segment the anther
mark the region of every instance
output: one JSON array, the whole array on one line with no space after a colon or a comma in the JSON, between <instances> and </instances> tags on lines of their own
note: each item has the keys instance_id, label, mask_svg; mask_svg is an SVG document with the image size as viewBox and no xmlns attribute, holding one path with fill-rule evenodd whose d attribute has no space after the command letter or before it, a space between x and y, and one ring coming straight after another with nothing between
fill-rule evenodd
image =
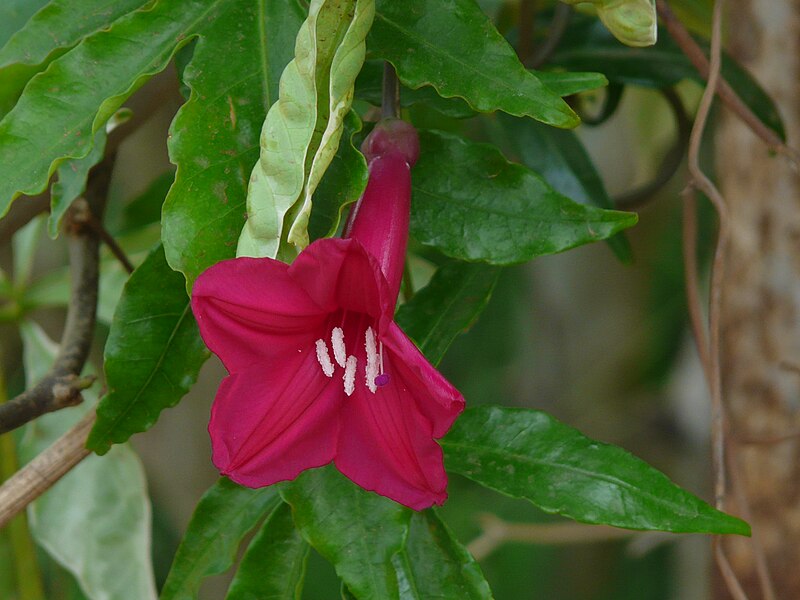
<instances>
[{"instance_id":1,"label":"anther","mask_svg":"<svg viewBox=\"0 0 800 600\"><path fill-rule=\"evenodd\" d=\"M375 334L372 328L368 327L365 335L366 361L366 384L368 388L372 393L376 393L376 387L375 380L378 375L379 363Z\"/></svg>"},{"instance_id":2,"label":"anther","mask_svg":"<svg viewBox=\"0 0 800 600\"><path fill-rule=\"evenodd\" d=\"M345 367L346 361L346 350L344 340L343 330L339 327L335 327L332 331L331 339L333 350L335 360L340 367Z\"/></svg>"},{"instance_id":3,"label":"anther","mask_svg":"<svg viewBox=\"0 0 800 600\"><path fill-rule=\"evenodd\" d=\"M330 358L327 346L324 340L318 339L315 344L316 346L316 354L318 362L320 365L324 374L328 377L332 377L334 373L334 366Z\"/></svg>"},{"instance_id":4,"label":"anther","mask_svg":"<svg viewBox=\"0 0 800 600\"><path fill-rule=\"evenodd\" d=\"M357 360L355 356L351 355L346 360L344 376L344 390L347 396L351 396L353 394L355 387L355 377L357 364Z\"/></svg>"},{"instance_id":5,"label":"anther","mask_svg":"<svg viewBox=\"0 0 800 600\"><path fill-rule=\"evenodd\" d=\"M379 387L383 387L389 383L390 377L388 373L382 373L375 378L374 382L375 386Z\"/></svg>"}]
</instances>

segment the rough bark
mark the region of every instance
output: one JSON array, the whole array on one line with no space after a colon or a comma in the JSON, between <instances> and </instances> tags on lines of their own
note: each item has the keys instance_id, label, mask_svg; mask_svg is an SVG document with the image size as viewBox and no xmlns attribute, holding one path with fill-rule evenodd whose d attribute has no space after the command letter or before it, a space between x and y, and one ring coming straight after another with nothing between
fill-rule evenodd
<instances>
[{"instance_id":1,"label":"rough bark","mask_svg":"<svg viewBox=\"0 0 800 600\"><path fill-rule=\"evenodd\" d=\"M771 156L761 142L726 110L717 137L717 176L731 212L732 239L729 248L722 311L722 363L725 398L731 420L731 445L740 465L741 487L749 500L753 529L762 541L777 598L800 598L800 465L800 437L785 436L800 431L800 363L800 179L784 158ZM797 148L800 138L800 0L728 0L728 50L753 73L778 104L787 126L789 144ZM743 540L726 540L725 546L733 566L751 599L764 597L758 582L752 545ZM731 497L730 508L741 513L742 507ZM727 593L718 586L717 598L728 598Z\"/></svg>"}]
</instances>

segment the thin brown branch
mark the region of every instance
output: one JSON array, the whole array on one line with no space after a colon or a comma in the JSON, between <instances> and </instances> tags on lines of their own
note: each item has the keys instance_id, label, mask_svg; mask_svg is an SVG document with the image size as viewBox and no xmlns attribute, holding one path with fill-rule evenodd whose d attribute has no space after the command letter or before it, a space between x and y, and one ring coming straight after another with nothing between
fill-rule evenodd
<instances>
[{"instance_id":1,"label":"thin brown branch","mask_svg":"<svg viewBox=\"0 0 800 600\"><path fill-rule=\"evenodd\" d=\"M101 163L91 170L87 184L86 199L79 199L74 202L67 215L68 248L71 276L71 291L66 320L58 354L51 369L36 385L0 407L0 434L10 431L44 414L81 403L82 398L80 392L91 384L91 380L80 377L92 343L97 305L99 276L99 237L88 224L92 219L102 214L107 197L115 155L111 152Z\"/></svg>"},{"instance_id":2,"label":"thin brown branch","mask_svg":"<svg viewBox=\"0 0 800 600\"><path fill-rule=\"evenodd\" d=\"M23 227L34 218L40 214L48 211L50 206L50 198L49 193L44 193L36 196L21 198L12 204L7 214L0 219L0 243L5 243L9 242L14 233Z\"/></svg>"},{"instance_id":3,"label":"thin brown branch","mask_svg":"<svg viewBox=\"0 0 800 600\"><path fill-rule=\"evenodd\" d=\"M85 448L86 439L95 421L95 413L93 409L70 430L0 486L0 528L4 527L10 520L46 491L91 452Z\"/></svg>"},{"instance_id":4,"label":"thin brown branch","mask_svg":"<svg viewBox=\"0 0 800 600\"><path fill-rule=\"evenodd\" d=\"M100 239L109 249L129 274L132 274L135 268L122 248L115 239L104 226L100 220L93 215L90 215L86 225L92 228L95 233Z\"/></svg>"},{"instance_id":5,"label":"thin brown branch","mask_svg":"<svg viewBox=\"0 0 800 600\"><path fill-rule=\"evenodd\" d=\"M721 295L730 229L727 205L720 192L702 170L699 163L700 147L714 97L722 81L721 68L722 11L724 0L716 0L713 12L711 47L711 58L707 73L707 85L703 93L689 141L688 162L690 180L684 194L684 241L688 299L694 332L710 391L712 420L711 428L715 505L720 510L725 510L727 490L726 449L727 422L723 397L721 369L720 330ZM708 334L706 338L700 315L702 311L697 287L695 190L700 190L709 198L718 216L718 233L712 265L709 299ZM732 596L738 600L746 600L747 596L728 560L721 539L716 536L713 541L714 556L726 586ZM765 599L773 588L758 535L751 540ZM738 493L737 498L744 512L750 512L745 495ZM734 480L735 489L738 482Z\"/></svg>"},{"instance_id":6,"label":"thin brown branch","mask_svg":"<svg viewBox=\"0 0 800 600\"><path fill-rule=\"evenodd\" d=\"M532 55L533 45L533 33L535 21L536 8L537 0L520 0L518 18L518 33L517 54L521 61Z\"/></svg>"},{"instance_id":7,"label":"thin brown branch","mask_svg":"<svg viewBox=\"0 0 800 600\"><path fill-rule=\"evenodd\" d=\"M500 546L508 542L516 542L543 545L566 545L603 542L625 539L642 533L603 525L589 525L571 522L542 524L538 523L509 523L492 514L485 514L480 517L483 532L468 545L468 550L478 560L484 559Z\"/></svg>"},{"instance_id":8,"label":"thin brown branch","mask_svg":"<svg viewBox=\"0 0 800 600\"><path fill-rule=\"evenodd\" d=\"M786 145L777 133L765 125L742 100L724 78L720 78L715 87L715 92L722 102L740 118L758 137L764 141L771 150L786 155L794 165L798 164L799 157L796 150ZM658 14L672 38L704 79L710 82L710 74L713 70L708 59L700 46L671 10L667 0L656 0Z\"/></svg>"}]
</instances>

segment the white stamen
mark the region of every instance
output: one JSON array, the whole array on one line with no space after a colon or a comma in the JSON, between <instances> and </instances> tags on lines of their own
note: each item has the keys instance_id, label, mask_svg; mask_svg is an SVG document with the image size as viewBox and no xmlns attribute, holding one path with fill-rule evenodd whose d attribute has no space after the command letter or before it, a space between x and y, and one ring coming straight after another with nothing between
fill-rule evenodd
<instances>
[{"instance_id":1,"label":"white stamen","mask_svg":"<svg viewBox=\"0 0 800 600\"><path fill-rule=\"evenodd\" d=\"M330 358L327 346L324 340L318 339L316 342L316 354L318 362L320 365L324 374L328 377L332 377L334 373L334 366Z\"/></svg>"},{"instance_id":2,"label":"white stamen","mask_svg":"<svg viewBox=\"0 0 800 600\"><path fill-rule=\"evenodd\" d=\"M344 340L343 330L339 327L335 327L332 331L331 340L333 349L334 357L340 367L345 367L346 361L346 350Z\"/></svg>"},{"instance_id":3,"label":"white stamen","mask_svg":"<svg viewBox=\"0 0 800 600\"><path fill-rule=\"evenodd\" d=\"M352 355L347 358L343 380L344 386L344 390L347 396L349 396L353 394L355 387L355 379L357 363L357 358Z\"/></svg>"},{"instance_id":4,"label":"white stamen","mask_svg":"<svg viewBox=\"0 0 800 600\"><path fill-rule=\"evenodd\" d=\"M380 374L384 374L384 365L383 348L383 344L381 341L379 344L379 356L380 370Z\"/></svg>"},{"instance_id":5,"label":"white stamen","mask_svg":"<svg viewBox=\"0 0 800 600\"><path fill-rule=\"evenodd\" d=\"M375 334L372 328L368 327L365 335L366 361L366 384L369 390L374 394L377 388L375 383L375 379L378 374L378 363L379 359L377 351Z\"/></svg>"}]
</instances>

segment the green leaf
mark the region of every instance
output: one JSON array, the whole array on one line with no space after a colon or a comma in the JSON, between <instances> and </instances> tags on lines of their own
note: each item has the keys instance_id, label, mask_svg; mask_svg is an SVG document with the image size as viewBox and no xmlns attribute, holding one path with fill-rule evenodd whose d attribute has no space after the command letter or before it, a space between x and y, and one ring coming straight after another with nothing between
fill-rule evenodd
<instances>
[{"instance_id":1,"label":"green leaf","mask_svg":"<svg viewBox=\"0 0 800 600\"><path fill-rule=\"evenodd\" d=\"M411 600L425 600L433 598L468 600L486 600L492 598L492 593L477 562L455 538L433 509L412 514L405 550L394 557L394 562L397 569L401 598Z\"/></svg>"},{"instance_id":2,"label":"green leaf","mask_svg":"<svg viewBox=\"0 0 800 600\"><path fill-rule=\"evenodd\" d=\"M422 104L434 109L447 116L454 118L466 118L476 115L475 111L461 98L442 98L434 88L426 85L417 89L403 88L400 95L401 107L409 107ZM377 106L381 106L382 100L383 60L367 60L357 78L355 91L356 97Z\"/></svg>"},{"instance_id":3,"label":"green leaf","mask_svg":"<svg viewBox=\"0 0 800 600\"><path fill-rule=\"evenodd\" d=\"M116 598L156 599L156 594L150 555L150 507L143 468L135 452L127 445L119 445L105 457L89 456L45 493L28 508L32 533L36 541L59 563L74 575L89 600L104 600ZM19 448L21 459L26 462L48 447L87 413L96 402L96 392L91 388L83 392L84 401L82 405L42 416L26 426ZM58 348L36 324L26 321L21 327L24 349L23 357L28 386L41 379L55 358Z\"/></svg>"},{"instance_id":4,"label":"green leaf","mask_svg":"<svg viewBox=\"0 0 800 600\"><path fill-rule=\"evenodd\" d=\"M479 112L503 111L519 116L528 116L558 127L575 127L580 121L566 103L542 83L535 74L526 70L512 49L474 0L378 0L374 26L368 40L369 53L393 63L402 82L413 89L431 84L444 98L461 97Z\"/></svg>"},{"instance_id":5,"label":"green leaf","mask_svg":"<svg viewBox=\"0 0 800 600\"><path fill-rule=\"evenodd\" d=\"M249 545L229 589L226 600L297 600L301 599L307 560L310 548L294 526L290 506L282 502L273 512Z\"/></svg>"},{"instance_id":6,"label":"green leaf","mask_svg":"<svg viewBox=\"0 0 800 600\"><path fill-rule=\"evenodd\" d=\"M321 555L333 564L339 576L356 597L362 600L390 600L398 598L398 583L391 557L403 547L411 511L388 499L362 489L348 480L332 466L305 471L295 481L282 486L281 495L292 506L295 523L303 536Z\"/></svg>"},{"instance_id":7,"label":"green leaf","mask_svg":"<svg viewBox=\"0 0 800 600\"><path fill-rule=\"evenodd\" d=\"M189 288L197 275L214 263L235 256L237 240L245 222L245 202L248 178L259 157L259 133L269 107L277 100L280 75L293 55L293 42L305 15L297 0L229 0L226 15L210 24L184 72L184 81L193 90L190 99L178 112L172 124L168 145L171 160L178 166L174 184L163 207L163 238L167 259L172 268L185 274Z\"/></svg>"},{"instance_id":8,"label":"green leaf","mask_svg":"<svg viewBox=\"0 0 800 600\"><path fill-rule=\"evenodd\" d=\"M195 600L203 579L208 576L223 573L233 565L241 541L263 517L273 510L279 500L273 488L252 489L240 486L226 478L221 478L200 499L179 547L160 596L160 600Z\"/></svg>"},{"instance_id":9,"label":"green leaf","mask_svg":"<svg viewBox=\"0 0 800 600\"><path fill-rule=\"evenodd\" d=\"M471 117L477 113L460 97L442 98L433 87L427 85L416 89L402 88L400 98L401 106L408 107L423 104L449 117L459 119ZM604 75L597 73L589 73L554 71L530 71L551 91L562 97L606 86L608 82ZM356 97L380 107L382 100L383 62L378 60L367 60L356 81Z\"/></svg>"},{"instance_id":10,"label":"green leaf","mask_svg":"<svg viewBox=\"0 0 800 600\"><path fill-rule=\"evenodd\" d=\"M155 423L161 410L175 405L185 395L196 380L199 371L209 354L200 336L180 274L173 272L166 263L163 250L160 245L131 276L126 285L112 322L105 350L105 369L108 392L98 405L97 421L87 440L87 447L101 454L106 453L113 443L123 442L135 433L147 430Z\"/></svg>"},{"instance_id":11,"label":"green leaf","mask_svg":"<svg viewBox=\"0 0 800 600\"><path fill-rule=\"evenodd\" d=\"M458 262L450 262L439 268L428 285L414 295L412 299L400 307L396 316L396 321L407 335L412 338L429 361L435 365L440 362L453 340L471 327L488 303L501 272L500 268L479 264L473 264Z\"/></svg>"},{"instance_id":12,"label":"green leaf","mask_svg":"<svg viewBox=\"0 0 800 600\"><path fill-rule=\"evenodd\" d=\"M106 139L106 132L104 128L97 131L92 148L88 155L81 159L72 159L61 164L58 168L58 181L53 183L51 187L51 208L48 220L48 234L53 240L57 237L63 217L74 200L85 191L89 171L102 160L104 154Z\"/></svg>"},{"instance_id":13,"label":"green leaf","mask_svg":"<svg viewBox=\"0 0 800 600\"><path fill-rule=\"evenodd\" d=\"M340 144L338 151L321 182L316 192L308 229L311 240L331 236L335 234L339 226L344 209L359 199L367 185L368 173L366 160L355 145L354 139L362 129L362 122L355 111L350 111L344 121L344 129L342 137L347 142Z\"/></svg>"},{"instance_id":14,"label":"green leaf","mask_svg":"<svg viewBox=\"0 0 800 600\"><path fill-rule=\"evenodd\" d=\"M90 152L94 135L118 109L126 99L153 75L164 70L177 49L198 36L203 43L207 31L213 36L224 25L228 25L227 35L235 36L241 21L236 10L244 4L254 13L258 7L245 0L162 0L146 8L120 17L111 26L87 37L31 80L14 108L0 123L0 217L6 213L11 201L20 194L35 195L43 191L51 174L66 158L82 158ZM229 71L241 76L230 64L232 54L222 56L228 60ZM229 155L223 154L222 158L233 164Z\"/></svg>"},{"instance_id":15,"label":"green leaf","mask_svg":"<svg viewBox=\"0 0 800 600\"><path fill-rule=\"evenodd\" d=\"M553 92L562 97L571 95L604 87L608 85L608 81L602 73L586 72L539 71L537 71L536 75L541 82Z\"/></svg>"},{"instance_id":16,"label":"green leaf","mask_svg":"<svg viewBox=\"0 0 800 600\"><path fill-rule=\"evenodd\" d=\"M750 535L750 527L739 519L718 511L673 483L663 474L619 447L594 441L543 412L527 409L482 406L465 411L442 442L447 468L472 479L485 486L510 496L527 499L546 512L559 514L586 523L603 524L632 529Z\"/></svg>"},{"instance_id":17,"label":"green leaf","mask_svg":"<svg viewBox=\"0 0 800 600\"><path fill-rule=\"evenodd\" d=\"M248 217L239 239L237 256L271 257L290 258L309 244L307 228L312 205L312 196L337 150L343 129L343 122L352 102L354 81L364 61L366 35L374 17L374 0L313 0L306 20L298 32L294 58L283 71L279 99L269 110L261 134L259 159L251 175L247 198Z\"/></svg>"},{"instance_id":18,"label":"green leaf","mask_svg":"<svg viewBox=\"0 0 800 600\"><path fill-rule=\"evenodd\" d=\"M613 202L607 193L601 178L579 138L572 132L548 127L527 119L520 119L504 115L498 115L498 123L505 133L504 140L508 154L537 173L559 193L579 203L593 205L601 208L610 209L614 208ZM628 263L632 262L632 251L628 240L620 233L608 239L607 243L621 261Z\"/></svg>"},{"instance_id":19,"label":"green leaf","mask_svg":"<svg viewBox=\"0 0 800 600\"><path fill-rule=\"evenodd\" d=\"M110 25L113 21L125 14L142 6L147 0L121 0L110 3L105 0L52 0L20 26L0 50L0 114L7 112L14 104L26 83L38 72L42 71L50 61L78 42L84 37ZM35 0L29 4L36 9L45 3ZM3 19L5 8L0 10L0 24Z\"/></svg>"},{"instance_id":20,"label":"green leaf","mask_svg":"<svg viewBox=\"0 0 800 600\"><path fill-rule=\"evenodd\" d=\"M48 0L4 0L0 6L0 48L2 48L15 33L20 30L31 17L43 6L47 4Z\"/></svg>"},{"instance_id":21,"label":"green leaf","mask_svg":"<svg viewBox=\"0 0 800 600\"><path fill-rule=\"evenodd\" d=\"M412 234L421 242L455 258L501 265L526 261L541 255L557 253L576 246L604 239L636 223L636 214L604 210L577 204L557 192L535 173L520 165L509 163L495 147L483 144L477 144L442 132L424 131L420 133L421 154L413 174Z\"/></svg>"},{"instance_id":22,"label":"green leaf","mask_svg":"<svg viewBox=\"0 0 800 600\"><path fill-rule=\"evenodd\" d=\"M561 66L569 70L585 70L603 72L611 82L660 88L673 85L685 79L694 80L702 85L706 82L665 31L659 31L659 40L655 46L648 48L630 48L619 44L599 22L590 18L575 16L549 64ZM723 55L722 75L745 103L763 123L772 129L785 140L785 129L777 108L772 100L753 78L728 55ZM707 43L700 43L707 51Z\"/></svg>"}]
</instances>

